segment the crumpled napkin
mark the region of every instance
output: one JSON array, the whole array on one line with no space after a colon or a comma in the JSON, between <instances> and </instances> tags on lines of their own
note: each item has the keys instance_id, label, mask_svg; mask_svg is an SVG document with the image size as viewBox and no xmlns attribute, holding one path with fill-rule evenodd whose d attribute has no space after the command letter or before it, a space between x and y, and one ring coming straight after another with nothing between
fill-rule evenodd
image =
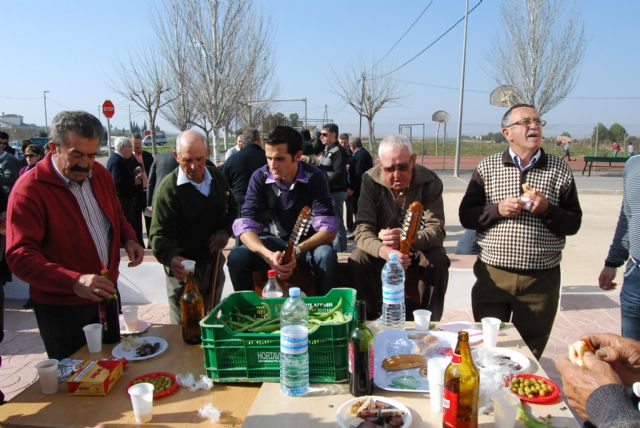
<instances>
[{"instance_id":1,"label":"crumpled napkin","mask_svg":"<svg viewBox=\"0 0 640 428\"><path fill-rule=\"evenodd\" d=\"M221 415L221 411L217 407L213 406L211 402L208 402L201 407L198 411L198 414L204 419L208 419L214 423L218 423Z\"/></svg>"},{"instance_id":2,"label":"crumpled napkin","mask_svg":"<svg viewBox=\"0 0 640 428\"><path fill-rule=\"evenodd\" d=\"M186 374L177 374L176 379L179 385L184 387L188 387L191 392L193 392L199 389L208 390L213 389L213 380L205 375L201 375L199 380L196 382L192 373Z\"/></svg>"}]
</instances>

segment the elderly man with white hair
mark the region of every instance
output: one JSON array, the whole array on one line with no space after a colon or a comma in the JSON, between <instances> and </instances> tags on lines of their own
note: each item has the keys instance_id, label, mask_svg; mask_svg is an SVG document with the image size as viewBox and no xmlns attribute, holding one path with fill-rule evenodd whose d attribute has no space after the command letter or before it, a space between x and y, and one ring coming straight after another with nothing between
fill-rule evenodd
<instances>
[{"instance_id":1,"label":"elderly man with white hair","mask_svg":"<svg viewBox=\"0 0 640 428\"><path fill-rule=\"evenodd\" d=\"M442 193L443 183L434 172L421 165L417 165L410 141L402 135L387 135L381 143L378 152L379 160L378 165L363 174L357 213L355 219L356 226L355 233L356 248L350 258L353 280L360 297L367 301L368 318L378 317L382 306L381 293L381 270L392 253L396 253L407 273L405 289L407 316L412 319L412 309L423 308L432 311L432 320L440 320L444 307L444 299L447 287L450 262L443 247L445 225ZM424 228L418 231L409 256L399 251L404 214L413 201L419 201L424 207Z\"/></svg>"},{"instance_id":2,"label":"elderly man with white hair","mask_svg":"<svg viewBox=\"0 0 640 428\"><path fill-rule=\"evenodd\" d=\"M167 288L169 300L171 323L179 323L181 318L179 303L184 287L185 272L182 263L184 259L196 260L195 277L202 295L209 301L212 297L215 302L219 301L224 283L224 258L221 253L232 233L231 226L238 213L237 203L221 173L214 166L206 166L207 150L204 135L192 130L187 130L178 135L176 142L176 159L180 166L162 179L155 191L153 198L153 214L150 232L150 242L156 259L165 266L167 273ZM216 282L211 286L214 278Z\"/></svg>"},{"instance_id":3,"label":"elderly man with white hair","mask_svg":"<svg viewBox=\"0 0 640 428\"><path fill-rule=\"evenodd\" d=\"M133 228L136 233L136 239L139 241L142 234L142 220L140 214L136 209L135 204L136 192L137 194L136 186L141 183L140 169L136 169L137 164L132 158L132 142L126 137L118 137L114 143L114 151L110 156L107 162L107 167L113 178L115 185L117 196L126 218ZM143 242L138 242L143 246Z\"/></svg>"}]
</instances>

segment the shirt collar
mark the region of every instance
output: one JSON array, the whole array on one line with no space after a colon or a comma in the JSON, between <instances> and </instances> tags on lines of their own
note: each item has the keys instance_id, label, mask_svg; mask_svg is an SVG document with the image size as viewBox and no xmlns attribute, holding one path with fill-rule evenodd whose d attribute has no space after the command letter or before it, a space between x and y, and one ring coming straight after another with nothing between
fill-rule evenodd
<instances>
[{"instance_id":1,"label":"shirt collar","mask_svg":"<svg viewBox=\"0 0 640 428\"><path fill-rule=\"evenodd\" d=\"M57 165L54 160L54 156L51 156L50 159L52 165L56 173L63 182L68 185L74 183L60 171ZM87 178L91 179L92 175L92 170L90 170L88 175ZM78 183L76 184L80 184L82 183Z\"/></svg>"},{"instance_id":2,"label":"shirt collar","mask_svg":"<svg viewBox=\"0 0 640 428\"><path fill-rule=\"evenodd\" d=\"M539 160L541 156L541 151L539 148L536 153L533 157L528 165L521 165L521 158L513 151L511 147L509 147L509 153L513 161L518 168L523 171L533 168L534 166Z\"/></svg>"},{"instance_id":3,"label":"shirt collar","mask_svg":"<svg viewBox=\"0 0 640 428\"><path fill-rule=\"evenodd\" d=\"M210 185L212 179L211 175L205 166L204 174L204 178L202 183L198 183L188 178L181 168L178 168L178 175L176 185L179 186L190 183L197 188L206 187Z\"/></svg>"},{"instance_id":4,"label":"shirt collar","mask_svg":"<svg viewBox=\"0 0 640 428\"><path fill-rule=\"evenodd\" d=\"M289 189L290 190L294 188L296 182L307 183L309 182L309 176L306 174L302 161L298 161L298 169L297 174ZM265 183L268 184L275 183L279 185L283 185L283 183L274 178L271 172L269 170Z\"/></svg>"}]
</instances>

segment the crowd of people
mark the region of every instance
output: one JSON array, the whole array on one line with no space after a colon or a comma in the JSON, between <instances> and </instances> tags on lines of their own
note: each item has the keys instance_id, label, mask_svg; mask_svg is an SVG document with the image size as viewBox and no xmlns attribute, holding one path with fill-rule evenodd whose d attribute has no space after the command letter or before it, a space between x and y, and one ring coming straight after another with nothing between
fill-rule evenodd
<instances>
[{"instance_id":1,"label":"crowd of people","mask_svg":"<svg viewBox=\"0 0 640 428\"><path fill-rule=\"evenodd\" d=\"M253 127L240 132L221 169L209 162L206 137L193 130L181 131L171 152L153 156L143 150L140 134L118 138L105 167L96 162L103 130L99 120L87 112L64 111L53 119L45 157L38 146L26 144L24 165L6 150L7 135L0 134L0 209L6 212L6 243L0 280L9 281L11 273L28 283L38 327L49 358L66 358L84 345L83 325L99 321L96 303L116 293L121 248L125 249L132 267L142 262L145 243L143 229L148 233L147 245L165 268L171 322L180 323L179 301L184 285L183 259L196 260L195 278L210 308L219 301L225 279L223 267L226 262L234 290L254 290L253 273L274 269L281 281L287 281L301 265L311 272L317 294L324 294L337 284L338 254L346 251L349 237L356 246L348 258L351 285L367 303L368 318L378 318L381 305L380 271L394 252L406 270L407 312L419 308L431 309L433 321L441 320L448 283L450 261L443 246L445 235L443 183L435 172L417 163L410 140L401 135L388 135L378 144L376 165L359 138L340 133L337 124L325 124L313 141L310 133L279 125L264 137ZM491 316L513 323L536 358L540 358L548 341L558 307L561 280L560 261L566 236L578 233L583 214L571 169L561 158L547 153L541 148L545 123L533 105L516 104L505 113L500 126L509 148L478 163L459 208L459 220L465 228L475 231L479 253L474 269L476 280L471 293L474 319ZM634 158L625 167L625 194L616 232L599 281L603 290L615 287L616 268L628 261L621 296L623 337L596 333L584 337L598 349L582 369L560 359L557 363L569 402L580 415L602 425L638 413L612 412L601 404L612 397L634 403L626 387L640 380L640 269L636 269L640 254L638 188L639 161ZM408 233L403 224L408 207L417 200L424 208L423 220L407 252L400 249ZM299 238L289 261L282 256L304 206L311 208L310 228ZM222 251L235 236L235 244L225 260Z\"/></svg>"}]
</instances>

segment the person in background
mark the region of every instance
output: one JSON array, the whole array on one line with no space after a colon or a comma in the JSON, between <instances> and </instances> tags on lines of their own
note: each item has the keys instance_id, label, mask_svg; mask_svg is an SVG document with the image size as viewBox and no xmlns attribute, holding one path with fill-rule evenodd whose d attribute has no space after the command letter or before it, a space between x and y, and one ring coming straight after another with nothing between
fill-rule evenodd
<instances>
[{"instance_id":1,"label":"person in background","mask_svg":"<svg viewBox=\"0 0 640 428\"><path fill-rule=\"evenodd\" d=\"M49 358L61 359L69 356L86 344L83 326L99 322L97 303L116 294L121 247L125 249L130 261L130 267L142 263L144 249L137 243L135 233L123 214L115 194L114 182L108 170L96 161L104 129L97 118L84 111L63 111L54 117L50 130L50 154L35 166L35 171L22 176L9 197L7 221L11 226L7 232L7 259L15 275L29 284L39 331ZM106 278L100 274L104 268L107 273Z\"/></svg>"},{"instance_id":2,"label":"person in background","mask_svg":"<svg viewBox=\"0 0 640 428\"><path fill-rule=\"evenodd\" d=\"M142 233L142 220L139 212L136 212L135 198L136 196L136 187L142 183L142 177L140 169L135 166L138 164L131 160L132 154L132 145L130 140L125 137L119 137L115 140L114 147L114 151L109 157L106 165L114 180L117 196L126 218L134 229L139 243L143 246Z\"/></svg>"},{"instance_id":3,"label":"person in background","mask_svg":"<svg viewBox=\"0 0 640 428\"><path fill-rule=\"evenodd\" d=\"M358 210L358 203L360 195L362 180L362 176L373 167L373 159L370 153L364 148L360 137L351 137L350 142L350 146L352 153L351 163L349 169L349 187L347 191L348 195L350 195L354 214L357 214Z\"/></svg>"},{"instance_id":4,"label":"person in background","mask_svg":"<svg viewBox=\"0 0 640 428\"><path fill-rule=\"evenodd\" d=\"M8 133L4 131L0 131L0 145L2 146L2 150L7 153L11 154L15 159L16 155L16 151L10 146L9 145L9 138L10 138Z\"/></svg>"},{"instance_id":5,"label":"person in background","mask_svg":"<svg viewBox=\"0 0 640 428\"><path fill-rule=\"evenodd\" d=\"M388 135L381 142L378 149L380 164L364 173L358 203L355 236L356 248L349 259L354 284L359 296L367 301L367 309L369 319L378 318L382 305L382 295L381 272L391 253L396 253L405 270L414 270L417 284L406 285L405 289L418 289L418 299L406 297L406 312L412 320L412 310L420 308L432 311L432 320L439 321L443 313L450 261L443 246L445 235L445 221L442 195L443 185L437 174L423 166L416 164L416 156L407 137L400 135ZM419 201L424 207L425 228L417 232L412 256L399 252L404 216L407 209L413 201Z\"/></svg>"},{"instance_id":6,"label":"person in background","mask_svg":"<svg viewBox=\"0 0 640 428\"><path fill-rule=\"evenodd\" d=\"M586 351L583 360L586 367L581 367L565 358L555 359L555 365L562 378L562 389L570 406L583 418L599 428L612 427L640 427L640 412L638 406L638 397L632 397L628 390L634 384L640 382L640 342L608 333L590 333L580 338L591 343L596 350L594 354Z\"/></svg>"},{"instance_id":7,"label":"person in background","mask_svg":"<svg viewBox=\"0 0 640 428\"><path fill-rule=\"evenodd\" d=\"M16 157L6 150L8 143L9 135L5 132L0 130L0 220L4 221L6 214L8 198L19 175L19 171L21 163ZM5 235L0 235L0 288L2 288L6 282L12 281L12 274L5 257ZM0 313L0 318L3 316Z\"/></svg>"},{"instance_id":8,"label":"person in background","mask_svg":"<svg viewBox=\"0 0 640 428\"><path fill-rule=\"evenodd\" d=\"M141 179L134 189L134 213L143 218L145 223L145 229L148 237L150 228L151 218L150 216L145 215L148 183L149 179L149 175L154 159L152 154L143 150L142 138L139 133L134 133L131 138L131 142L133 151L130 161L134 169L138 168ZM142 239L142 230L140 234L139 239ZM139 242L143 245L144 241Z\"/></svg>"},{"instance_id":9,"label":"person in background","mask_svg":"<svg viewBox=\"0 0 640 428\"><path fill-rule=\"evenodd\" d=\"M150 234L150 242L155 256L159 262L165 266L167 274L166 284L170 310L170 321L175 324L180 322L180 298L184 289L185 274L182 260L187 259L196 261L194 276L205 302L219 302L225 280L223 250L231 235L231 228L233 221L237 216L237 204L225 180L216 167L206 165L207 155L207 147L205 137L196 131L188 130L179 134L176 140L176 158L180 166L164 177L157 187L153 200L153 213Z\"/></svg>"},{"instance_id":10,"label":"person in background","mask_svg":"<svg viewBox=\"0 0 640 428\"><path fill-rule=\"evenodd\" d=\"M561 160L567 159L570 161L574 161L577 159L571 159L570 148L571 144L569 141L565 141L563 145L563 155L561 158Z\"/></svg>"},{"instance_id":11,"label":"person in background","mask_svg":"<svg viewBox=\"0 0 640 428\"><path fill-rule=\"evenodd\" d=\"M311 138L311 132L305 128L301 130L302 140L303 138L302 147L303 161L310 164L315 164L314 148L314 144Z\"/></svg>"},{"instance_id":12,"label":"person in background","mask_svg":"<svg viewBox=\"0 0 640 428\"><path fill-rule=\"evenodd\" d=\"M344 149L347 154L347 163L346 167L347 173L347 192L345 202L345 211L347 235L347 239L353 239L354 219L353 203L349 192L350 182L350 171L352 159L352 151L349 142L349 134L341 133L338 138L339 143Z\"/></svg>"},{"instance_id":13,"label":"person in background","mask_svg":"<svg viewBox=\"0 0 640 428\"><path fill-rule=\"evenodd\" d=\"M640 340L640 229L640 156L628 159L625 165L623 184L623 199L615 232L608 254L598 280L600 288L607 290L615 289L617 285L614 281L618 267L622 266L626 262L623 285L620 293L621 321L622 336Z\"/></svg>"},{"instance_id":14,"label":"person in background","mask_svg":"<svg viewBox=\"0 0 640 428\"><path fill-rule=\"evenodd\" d=\"M227 150L226 154L225 155L225 161L229 159L234 154L239 152L244 146L243 133L239 130L236 139L236 145Z\"/></svg>"},{"instance_id":15,"label":"person in background","mask_svg":"<svg viewBox=\"0 0 640 428\"><path fill-rule=\"evenodd\" d=\"M31 144L27 146L24 150L24 158L28 164L22 167L19 172L19 176L23 175L30 170L34 168L36 164L41 158L41 150L39 146ZM29 295L28 299L22 307L24 309L33 309L33 300ZM29 139L24 141L30 141Z\"/></svg>"},{"instance_id":16,"label":"person in background","mask_svg":"<svg viewBox=\"0 0 640 428\"><path fill-rule=\"evenodd\" d=\"M612 152L614 157L617 157L620 152L621 148L619 144L620 143L614 142L612 145Z\"/></svg>"},{"instance_id":17,"label":"person in background","mask_svg":"<svg viewBox=\"0 0 640 428\"><path fill-rule=\"evenodd\" d=\"M629 143L627 149L627 153L628 157L632 157L634 154L634 147L633 143Z\"/></svg>"},{"instance_id":18,"label":"person in background","mask_svg":"<svg viewBox=\"0 0 640 428\"><path fill-rule=\"evenodd\" d=\"M23 156L21 160L21 168L27 165L27 162L25 158L24 157L24 153L26 153L26 148L33 143L32 142L30 139L24 139L23 141L22 139L21 150Z\"/></svg>"},{"instance_id":19,"label":"person in background","mask_svg":"<svg viewBox=\"0 0 640 428\"><path fill-rule=\"evenodd\" d=\"M463 228L476 230L480 254L474 266L476 281L472 289L472 307L475 320L479 321L484 317L494 317L513 323L536 358L540 358L548 340L558 308L561 281L560 262L566 236L576 234L581 226L582 213L571 168L558 157L546 153L541 147L545 122L533 105L517 104L507 110L501 121L502 132L509 145L508 149L482 160L473 173L459 208L459 218ZM523 200L523 184L535 190Z\"/></svg>"},{"instance_id":20,"label":"person in background","mask_svg":"<svg viewBox=\"0 0 640 428\"><path fill-rule=\"evenodd\" d=\"M24 157L28 165L21 167L19 171L19 176L21 176L30 170L34 168L36 164L41 158L41 154L42 152L39 146L31 144L25 148L24 153Z\"/></svg>"},{"instance_id":21,"label":"person in background","mask_svg":"<svg viewBox=\"0 0 640 428\"><path fill-rule=\"evenodd\" d=\"M324 149L318 161L317 167L328 175L329 183L329 187L333 203L334 210L339 222L338 232L333 244L334 248L336 252L345 252L347 248L347 236L344 219L344 207L346 199L347 181L347 172L348 154L338 141L338 136L339 130L337 124L327 124L322 127L321 138Z\"/></svg>"},{"instance_id":22,"label":"person in background","mask_svg":"<svg viewBox=\"0 0 640 428\"><path fill-rule=\"evenodd\" d=\"M326 175L315 167L300 161L302 154L302 137L296 130L288 126L278 126L265 138L266 165L255 171L251 177L240 216L233 224L233 231L243 244L233 249L229 255L228 268L235 291L253 290L252 272L275 269L281 280L288 280L299 263L309 266L315 279L316 290L319 295L323 295L336 285L337 256L331 244L335 237L338 223L334 213ZM282 256L299 214L305 205L311 208L311 230L302 237L294 249L295 255L289 263L282 264ZM263 233L266 226L274 225L278 235Z\"/></svg>"},{"instance_id":23,"label":"person in background","mask_svg":"<svg viewBox=\"0 0 640 428\"><path fill-rule=\"evenodd\" d=\"M254 171L263 166L267 163L263 147L263 143L258 129L252 128L245 130L242 137L244 144L242 150L232 157L227 160L220 171L227 181L237 202L239 207L243 205L250 178Z\"/></svg>"},{"instance_id":24,"label":"person in background","mask_svg":"<svg viewBox=\"0 0 640 428\"><path fill-rule=\"evenodd\" d=\"M146 197L147 204L147 208L151 209L153 197L155 193L156 185L160 183L164 177L176 169L179 165L176 159L176 148L174 144L171 151L157 154L151 167L148 176L148 184Z\"/></svg>"}]
</instances>

